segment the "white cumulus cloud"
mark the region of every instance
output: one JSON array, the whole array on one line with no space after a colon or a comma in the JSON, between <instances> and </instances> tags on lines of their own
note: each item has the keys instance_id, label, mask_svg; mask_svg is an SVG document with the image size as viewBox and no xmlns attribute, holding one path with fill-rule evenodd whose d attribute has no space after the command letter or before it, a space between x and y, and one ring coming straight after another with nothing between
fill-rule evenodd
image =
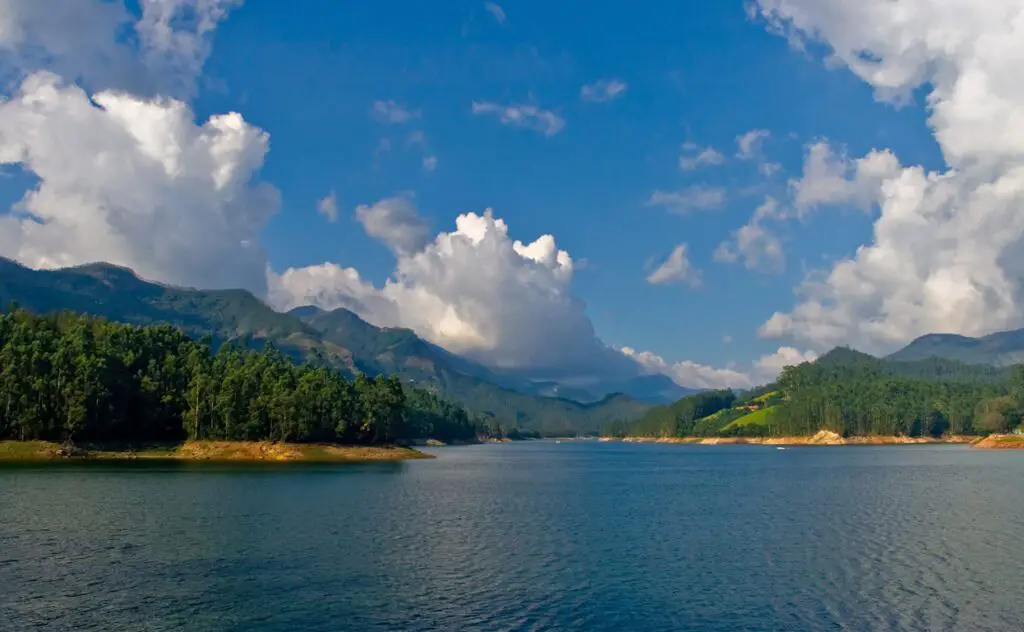
<instances>
[{"instance_id":1,"label":"white cumulus cloud","mask_svg":"<svg viewBox=\"0 0 1024 632\"><path fill-rule=\"evenodd\" d=\"M246 123L239 114L218 115L197 126L186 103L165 98L147 99L116 92L101 92L90 97L79 87L66 85L54 74L38 73L28 77L14 97L0 105L0 163L19 165L39 178L37 184L27 192L11 214L0 217L0 253L34 267L55 267L103 260L130 267L146 277L177 284L211 287L245 287L261 292L266 258L259 243L259 232L278 206L278 194L270 185L253 185L251 178L262 165L268 146L268 134Z\"/></svg>"},{"instance_id":2,"label":"white cumulus cloud","mask_svg":"<svg viewBox=\"0 0 1024 632\"><path fill-rule=\"evenodd\" d=\"M1019 76L1024 59L1024 2L1020 0L922 0L895 2L888 0L759 0L760 15L793 41L818 40L830 49L831 63L843 64L876 90L877 99L908 104L919 87L926 86L929 122L948 166L944 172L928 172L918 165L897 169L895 159L880 153L866 159L885 168L872 200L880 209L871 241L824 273L812 275L800 288L798 304L790 311L777 313L761 327L762 336L785 336L819 346L846 343L874 352L889 352L916 336L934 331L974 335L1024 326L1024 213L1024 88Z\"/></svg>"},{"instance_id":3,"label":"white cumulus cloud","mask_svg":"<svg viewBox=\"0 0 1024 632\"><path fill-rule=\"evenodd\" d=\"M702 280L702 273L690 262L687 251L687 244L680 244L674 248L670 255L652 272L647 276L647 282L653 285L686 284L693 288L700 287Z\"/></svg>"},{"instance_id":4,"label":"white cumulus cloud","mask_svg":"<svg viewBox=\"0 0 1024 632\"><path fill-rule=\"evenodd\" d=\"M503 105L491 102L482 102L474 101L472 105L472 114L477 115L492 115L497 117L502 124L539 132L549 137L556 135L565 127L565 120L554 112L542 109L534 105L523 104Z\"/></svg>"},{"instance_id":5,"label":"white cumulus cloud","mask_svg":"<svg viewBox=\"0 0 1024 632\"><path fill-rule=\"evenodd\" d=\"M796 209L801 216L821 206L834 205L851 205L867 212L877 200L880 187L884 181L898 175L901 168L898 160L891 151L875 151L858 160L849 159L844 152L836 152L829 143L822 141L810 145L807 150L802 177L790 182Z\"/></svg>"},{"instance_id":6,"label":"white cumulus cloud","mask_svg":"<svg viewBox=\"0 0 1024 632\"><path fill-rule=\"evenodd\" d=\"M713 255L714 260L721 262L736 262L742 259L744 266L748 269L766 273L774 273L781 272L785 265L785 254L781 241L768 224L769 220L783 218L776 198L767 197L763 203L757 208L749 221L743 226L734 232L731 240L720 243Z\"/></svg>"},{"instance_id":7,"label":"white cumulus cloud","mask_svg":"<svg viewBox=\"0 0 1024 632\"><path fill-rule=\"evenodd\" d=\"M487 210L483 214L469 213L458 216L454 231L441 233L421 248L396 248L396 267L391 277L379 290L364 282L356 271L331 264L289 270L281 275L271 275L271 301L282 310L310 303L328 309L346 306L375 324L407 326L428 340L494 367L583 375L635 375L636 365L599 341L583 305L570 291L575 265L569 253L558 248L552 235L544 235L527 244L510 238L507 224ZM388 241L391 234L379 229L375 236ZM366 209L379 208L387 199Z\"/></svg>"},{"instance_id":8,"label":"white cumulus cloud","mask_svg":"<svg viewBox=\"0 0 1024 632\"><path fill-rule=\"evenodd\" d=\"M394 197L382 200L372 205L360 205L356 210L356 218L363 226L368 235L386 244L397 253L413 253L422 249L430 240L430 233L428 224L419 214L411 199L407 197Z\"/></svg>"},{"instance_id":9,"label":"white cumulus cloud","mask_svg":"<svg viewBox=\"0 0 1024 632\"><path fill-rule=\"evenodd\" d=\"M230 10L242 4L242 0L142 0L138 3L141 14L137 15L127 9L125 3L102 0L3 0L0 4L0 61L23 77L40 70L52 71L70 82L78 82L91 91L122 90L145 96L162 95L188 100L195 93L195 82L209 53L213 31Z\"/></svg>"}]
</instances>

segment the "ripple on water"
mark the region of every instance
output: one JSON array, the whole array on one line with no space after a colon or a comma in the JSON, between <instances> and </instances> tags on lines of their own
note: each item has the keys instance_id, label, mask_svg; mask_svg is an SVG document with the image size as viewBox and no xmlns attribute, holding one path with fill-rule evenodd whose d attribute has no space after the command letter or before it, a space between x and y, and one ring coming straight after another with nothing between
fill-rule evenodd
<instances>
[{"instance_id":1,"label":"ripple on water","mask_svg":"<svg viewBox=\"0 0 1024 632\"><path fill-rule=\"evenodd\" d=\"M1024 549L1017 544L1024 511L1020 487L1024 458L944 446L774 450L748 446L718 447L575 443L535 443L440 450L440 459L395 467L301 468L0 468L0 618L8 630L457 630L962 630L1017 631L1024 614L1019 588Z\"/></svg>"}]
</instances>

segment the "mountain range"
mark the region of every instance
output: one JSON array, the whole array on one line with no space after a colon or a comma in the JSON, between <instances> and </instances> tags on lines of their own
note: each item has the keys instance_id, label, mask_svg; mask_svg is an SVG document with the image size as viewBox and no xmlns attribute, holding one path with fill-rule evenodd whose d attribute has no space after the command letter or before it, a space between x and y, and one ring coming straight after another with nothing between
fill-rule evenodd
<instances>
[{"instance_id":1,"label":"mountain range","mask_svg":"<svg viewBox=\"0 0 1024 632\"><path fill-rule=\"evenodd\" d=\"M1008 366L1024 362L1024 329L994 333L986 336L975 338L952 334L931 334L920 337L902 349L888 357L893 360L908 361L918 360L930 357L935 357L961 361L967 364L1003 366Z\"/></svg>"},{"instance_id":2,"label":"mountain range","mask_svg":"<svg viewBox=\"0 0 1024 632\"><path fill-rule=\"evenodd\" d=\"M101 316L114 321L141 325L168 323L197 338L209 336L215 344L236 340L257 348L269 342L297 361L324 362L347 374L396 374L407 382L457 401L474 414L493 417L509 427L555 433L597 430L604 423L638 417L655 404L672 401L695 391L677 386L666 376L640 376L612 384L599 384L589 388L569 387L553 382L536 382L487 368L422 339L409 329L376 327L344 308L326 312L310 305L282 313L275 311L247 290L201 290L173 287L143 280L129 269L102 263L52 270L34 270L0 257L0 305L14 304L38 314L67 310Z\"/></svg>"}]
</instances>

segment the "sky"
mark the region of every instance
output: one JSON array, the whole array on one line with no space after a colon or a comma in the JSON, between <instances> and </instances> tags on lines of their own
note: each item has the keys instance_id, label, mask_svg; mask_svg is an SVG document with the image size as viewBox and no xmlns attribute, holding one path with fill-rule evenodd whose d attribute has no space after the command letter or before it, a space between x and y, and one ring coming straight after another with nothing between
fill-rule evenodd
<instances>
[{"instance_id":1,"label":"sky","mask_svg":"<svg viewBox=\"0 0 1024 632\"><path fill-rule=\"evenodd\" d=\"M663 372L685 387L745 387L770 381L783 366L815 358L840 344L883 355L928 332L982 334L1023 326L1024 214L1024 0L685 0L647 4L519 1L369 2L304 1L300 8L268 0L22 0L0 0L0 254L37 268L110 260L158 282L204 288L244 287L280 310L306 304L350 308L377 325L409 327L430 340L495 368L569 382Z\"/></svg>"}]
</instances>

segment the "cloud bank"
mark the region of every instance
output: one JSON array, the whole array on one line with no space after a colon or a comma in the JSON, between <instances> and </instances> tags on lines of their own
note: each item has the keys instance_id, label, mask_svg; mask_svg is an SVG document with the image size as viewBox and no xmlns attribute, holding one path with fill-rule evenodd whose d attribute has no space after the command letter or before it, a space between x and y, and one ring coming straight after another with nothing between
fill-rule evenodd
<instances>
[{"instance_id":1,"label":"cloud bank","mask_svg":"<svg viewBox=\"0 0 1024 632\"><path fill-rule=\"evenodd\" d=\"M928 120L948 166L944 172L929 172L919 166L900 167L891 152L874 152L855 164L843 164L843 157L824 157L805 171L805 178L829 183L825 188L802 186L796 191L808 204L848 199L858 206L869 201L879 207L872 240L830 270L810 277L799 289L799 299L792 311L775 313L760 329L763 336L792 338L821 348L845 342L873 352L889 352L919 335L932 332L953 332L974 335L1024 326L1024 213L1024 90L1018 74L1024 60L1024 3L1020 0L919 0L898 3L890 0L758 0L759 13L773 29L798 43L814 40L830 49L829 63L841 64L875 89L877 99L906 105L922 85L927 93Z\"/></svg>"}]
</instances>

